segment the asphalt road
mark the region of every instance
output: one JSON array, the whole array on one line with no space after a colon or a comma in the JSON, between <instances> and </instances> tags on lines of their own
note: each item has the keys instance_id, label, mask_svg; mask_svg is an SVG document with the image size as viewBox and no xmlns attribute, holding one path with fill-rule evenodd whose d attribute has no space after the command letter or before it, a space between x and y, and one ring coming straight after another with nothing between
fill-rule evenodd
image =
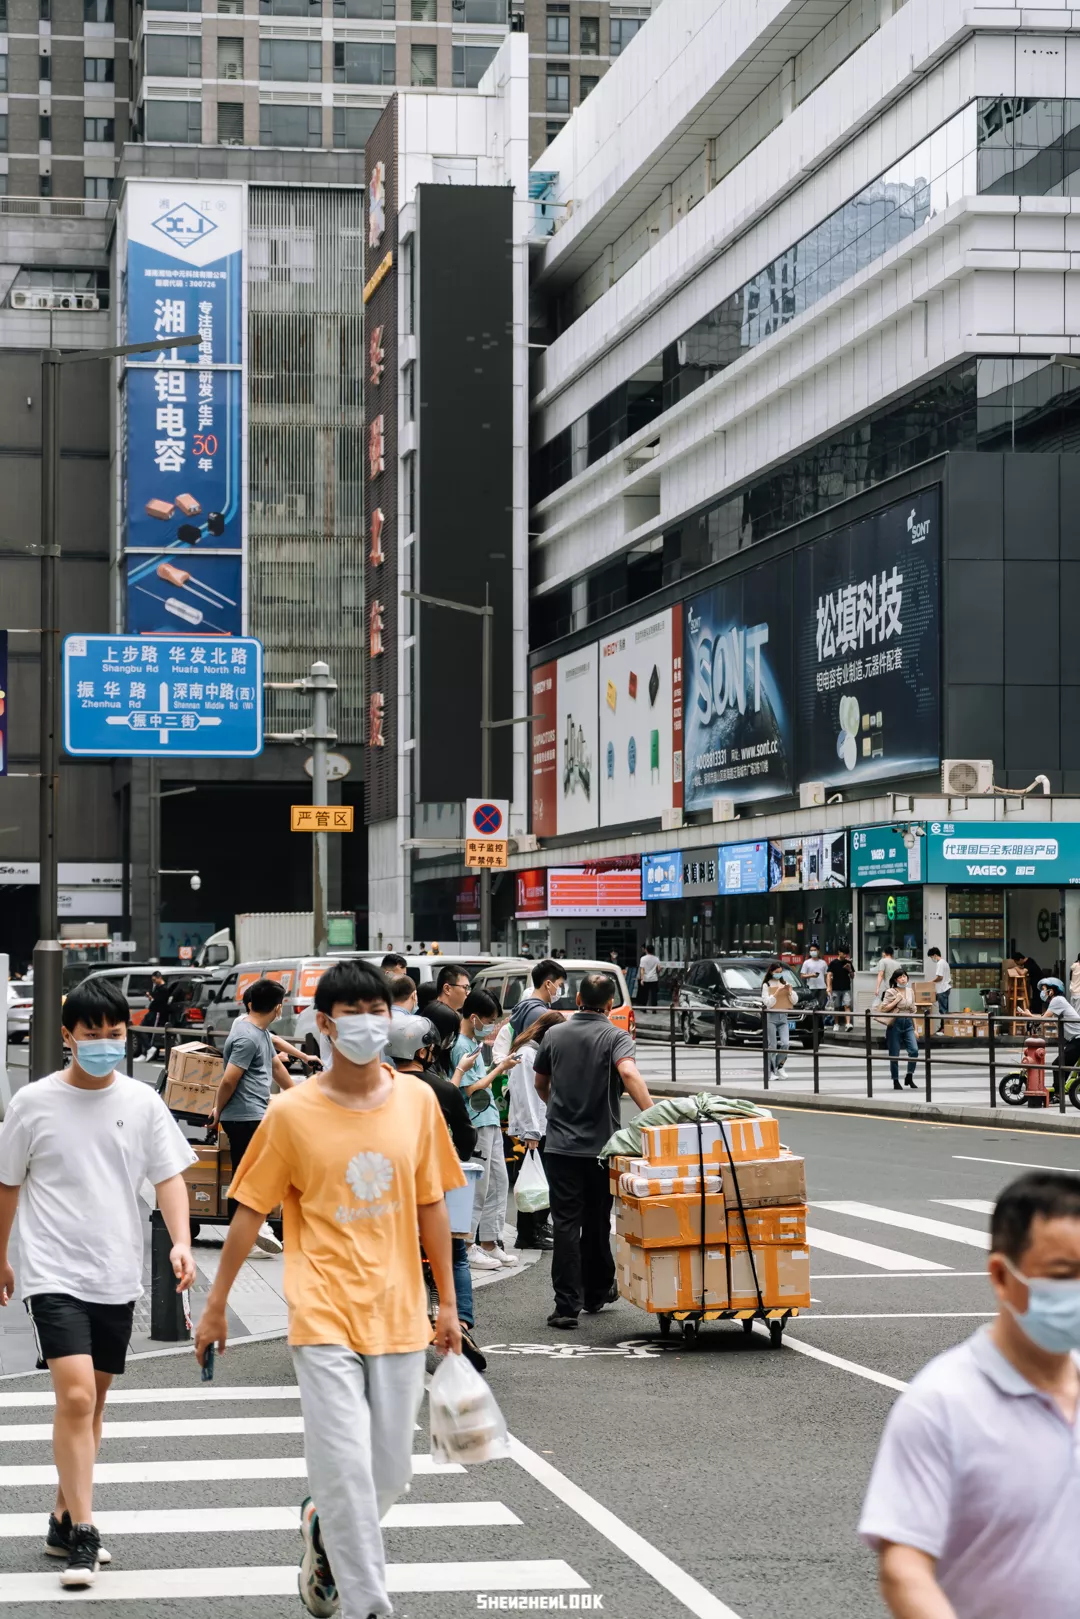
<instances>
[{"instance_id":1,"label":"asphalt road","mask_svg":"<svg viewBox=\"0 0 1080 1619\"><path fill-rule=\"evenodd\" d=\"M783 1349L722 1322L706 1327L695 1346L660 1338L647 1317L622 1300L568 1336L549 1331L549 1259L478 1293L478 1336L490 1354L490 1380L518 1444L513 1458L454 1474L420 1473L387 1540L399 1615L414 1619L463 1619L516 1592L574 1604L602 1596L602 1612L626 1619L694 1614L703 1619L881 1619L872 1561L853 1529L879 1432L897 1388L929 1358L988 1321L992 1305L984 1278L986 1205L1027 1164L1080 1169L1080 1143L1035 1134L794 1111L780 1113L784 1142L808 1157L814 1306L789 1327ZM300 1611L291 1586L299 1541L288 1514L303 1494L299 1416L286 1349L274 1342L236 1347L221 1363L211 1399L186 1355L133 1361L122 1391L161 1390L152 1404L115 1404L110 1422L198 1422L198 1429L115 1429L104 1439L103 1464L129 1464L126 1478L106 1475L97 1490L96 1513L167 1512L174 1518L103 1520L115 1562L97 1583L98 1607L120 1619L182 1614L189 1619L283 1619ZM47 1432L22 1443L16 1426L48 1423L48 1407L12 1403L12 1396L48 1395L45 1378L0 1379L0 1609L18 1619L50 1613L61 1593L38 1545L49 1493ZM227 1393L231 1385L281 1392L248 1399Z\"/></svg>"}]
</instances>

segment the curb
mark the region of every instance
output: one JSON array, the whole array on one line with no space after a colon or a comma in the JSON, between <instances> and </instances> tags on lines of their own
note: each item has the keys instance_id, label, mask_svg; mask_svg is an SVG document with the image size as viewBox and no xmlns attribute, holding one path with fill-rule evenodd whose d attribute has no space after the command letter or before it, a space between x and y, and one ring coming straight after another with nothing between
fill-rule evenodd
<instances>
[{"instance_id":1,"label":"curb","mask_svg":"<svg viewBox=\"0 0 1080 1619\"><path fill-rule=\"evenodd\" d=\"M1075 1118L1047 1109L1037 1111L1024 1109L1007 1110L957 1104L940 1104L914 1101L804 1093L786 1093L780 1087L768 1089L737 1086L714 1091L717 1095L785 1108L863 1115L872 1114L892 1119L985 1126L1008 1130L1022 1130L1080 1137L1080 1113ZM677 1087L654 1081L649 1087L652 1096L687 1096L702 1090L712 1092L714 1087L689 1084Z\"/></svg>"}]
</instances>

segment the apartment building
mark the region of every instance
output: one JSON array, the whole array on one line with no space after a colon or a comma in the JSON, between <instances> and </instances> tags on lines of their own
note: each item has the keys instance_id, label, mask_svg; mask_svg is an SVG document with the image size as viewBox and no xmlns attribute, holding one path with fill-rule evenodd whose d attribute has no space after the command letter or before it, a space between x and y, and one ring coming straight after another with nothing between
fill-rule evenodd
<instances>
[{"instance_id":1,"label":"apartment building","mask_svg":"<svg viewBox=\"0 0 1080 1619\"><path fill-rule=\"evenodd\" d=\"M555 139L573 111L584 101L641 28L652 11L652 0L637 4L620 4L597 0L513 0L512 27L528 34L530 62L530 158L534 163L544 149Z\"/></svg>"}]
</instances>

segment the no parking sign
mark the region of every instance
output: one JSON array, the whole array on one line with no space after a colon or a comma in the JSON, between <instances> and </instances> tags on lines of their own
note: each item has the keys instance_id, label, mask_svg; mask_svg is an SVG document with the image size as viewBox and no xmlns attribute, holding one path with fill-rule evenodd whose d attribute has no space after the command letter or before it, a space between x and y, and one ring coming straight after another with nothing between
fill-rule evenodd
<instances>
[{"instance_id":1,"label":"no parking sign","mask_svg":"<svg viewBox=\"0 0 1080 1619\"><path fill-rule=\"evenodd\" d=\"M490 798L466 799L465 837L466 841L466 865L499 868L506 867L508 851L508 801Z\"/></svg>"}]
</instances>

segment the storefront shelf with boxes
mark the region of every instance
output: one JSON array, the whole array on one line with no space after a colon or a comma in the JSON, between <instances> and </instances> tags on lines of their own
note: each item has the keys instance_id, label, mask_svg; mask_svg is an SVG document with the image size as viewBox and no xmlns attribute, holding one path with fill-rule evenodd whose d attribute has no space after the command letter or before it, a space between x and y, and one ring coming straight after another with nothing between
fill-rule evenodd
<instances>
[{"instance_id":1,"label":"storefront shelf with boxes","mask_svg":"<svg viewBox=\"0 0 1080 1619\"><path fill-rule=\"evenodd\" d=\"M616 1201L616 1263L619 1294L657 1318L661 1337L669 1336L673 1320L679 1322L683 1339L693 1341L702 1321L739 1320L748 1335L757 1319L767 1325L773 1347L779 1347L786 1322L810 1304L809 1250L806 1245L806 1162L780 1146L777 1121L762 1108L750 1115L641 1126L641 1158L609 1157L609 1174Z\"/></svg>"},{"instance_id":2,"label":"storefront shelf with boxes","mask_svg":"<svg viewBox=\"0 0 1080 1619\"><path fill-rule=\"evenodd\" d=\"M963 1008L982 1007L982 992L1000 990L1002 963L1006 954L1005 893L996 889L950 889L947 904L949 958L953 985Z\"/></svg>"},{"instance_id":3,"label":"storefront shelf with boxes","mask_svg":"<svg viewBox=\"0 0 1080 1619\"><path fill-rule=\"evenodd\" d=\"M210 1136L209 1124L223 1067L222 1055L212 1047L198 1042L186 1042L173 1047L164 1081L163 1096L167 1107L180 1124L206 1127ZM226 1130L226 1139L191 1141L197 1159L183 1174L188 1193L192 1241L202 1225L224 1225L228 1223L227 1191L233 1176L233 1163ZM269 1224L277 1236L281 1237L281 1208L271 1212Z\"/></svg>"}]
</instances>

